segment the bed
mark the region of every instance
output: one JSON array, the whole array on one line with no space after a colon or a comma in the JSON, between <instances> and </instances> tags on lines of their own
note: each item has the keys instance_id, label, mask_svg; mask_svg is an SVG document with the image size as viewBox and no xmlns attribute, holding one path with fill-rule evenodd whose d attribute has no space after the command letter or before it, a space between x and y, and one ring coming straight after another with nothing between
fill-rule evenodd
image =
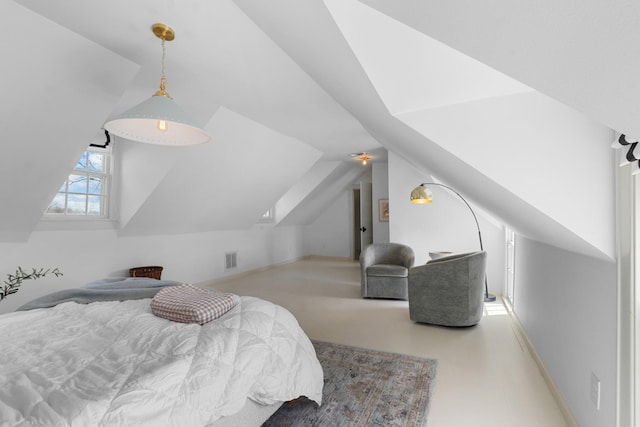
<instances>
[{"instance_id":1,"label":"bed","mask_svg":"<svg viewBox=\"0 0 640 427\"><path fill-rule=\"evenodd\" d=\"M177 282L130 278L98 281L78 289L61 291L33 301L14 313L0 315L0 426L42 425L53 426L196 426L259 425L284 402L303 395L321 405L323 373L311 343L290 312L278 305L253 297L236 297L235 305L221 317L201 325L180 323L156 316L151 312L151 302L155 294Z\"/></svg>"}]
</instances>

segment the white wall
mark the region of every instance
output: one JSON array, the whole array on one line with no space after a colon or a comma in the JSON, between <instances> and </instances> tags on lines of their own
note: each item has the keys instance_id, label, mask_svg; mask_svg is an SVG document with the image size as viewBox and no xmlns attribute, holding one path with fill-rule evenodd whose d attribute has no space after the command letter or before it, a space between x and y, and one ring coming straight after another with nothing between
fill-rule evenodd
<instances>
[{"instance_id":1,"label":"white wall","mask_svg":"<svg viewBox=\"0 0 640 427\"><path fill-rule=\"evenodd\" d=\"M342 193L331 205L327 207L313 223L304 227L304 255L310 255L345 257L352 257L353 239L353 198L351 189Z\"/></svg>"},{"instance_id":2,"label":"white wall","mask_svg":"<svg viewBox=\"0 0 640 427\"><path fill-rule=\"evenodd\" d=\"M311 255L345 257L351 258L353 254L353 193L351 188L341 194L339 198L326 208L314 222L304 228L304 255ZM386 163L371 163L371 172L359 178L361 182L372 182L373 242L389 242L389 222L378 222L378 199L388 198L388 169Z\"/></svg>"},{"instance_id":3,"label":"white wall","mask_svg":"<svg viewBox=\"0 0 640 427\"><path fill-rule=\"evenodd\" d=\"M384 163L372 163L372 192L373 214L373 243L382 243L389 242L389 222L379 221L379 205L378 201L381 199L388 199L388 165L385 161Z\"/></svg>"},{"instance_id":4,"label":"white wall","mask_svg":"<svg viewBox=\"0 0 640 427\"><path fill-rule=\"evenodd\" d=\"M390 241L405 243L415 250L416 264L422 264L429 260L429 252L442 251L449 251L457 253L479 251L479 241L477 228L471 212L461 199L446 189L439 187L430 187L434 195L434 203L427 205L415 205L410 202L410 193L415 187L424 182L432 181L432 177L419 171L394 153L389 152L389 197L392 210L390 225ZM475 207L482 235L484 248L488 255L487 275L490 294L503 294L504 284L505 260L504 227ZM471 197L463 195L468 202L473 206Z\"/></svg>"},{"instance_id":5,"label":"white wall","mask_svg":"<svg viewBox=\"0 0 640 427\"><path fill-rule=\"evenodd\" d=\"M515 291L515 312L536 350L577 419L580 427L593 427L614 426L616 413L616 335L617 303L616 264L563 250L517 236L516 243ZM598 412L590 399L590 383L592 372L601 380L601 406Z\"/></svg>"},{"instance_id":6,"label":"white wall","mask_svg":"<svg viewBox=\"0 0 640 427\"><path fill-rule=\"evenodd\" d=\"M128 275L128 268L145 265L162 265L164 269L162 277L165 279L196 283L303 257L303 236L301 227L274 227L270 225L257 225L249 230L227 231L141 237L119 237L114 230L90 231L42 231L34 232L27 243L0 243L1 274L3 280L20 265L23 269L57 267L65 276L57 278L53 277L24 282L19 292L0 302L0 313L10 312L31 299L57 290L75 287L96 279ZM238 269L224 271L225 252L238 251Z\"/></svg>"}]
</instances>

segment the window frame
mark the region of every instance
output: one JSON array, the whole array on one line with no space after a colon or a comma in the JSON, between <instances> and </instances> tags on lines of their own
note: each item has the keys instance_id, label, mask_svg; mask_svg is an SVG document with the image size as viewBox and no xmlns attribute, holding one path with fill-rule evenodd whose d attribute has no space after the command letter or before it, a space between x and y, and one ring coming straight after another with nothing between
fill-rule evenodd
<instances>
[{"instance_id":1,"label":"window frame","mask_svg":"<svg viewBox=\"0 0 640 427\"><path fill-rule=\"evenodd\" d=\"M617 314L617 392L616 423L618 427L636 425L640 414L640 402L636 402L636 396L640 396L640 316L640 288L637 279L640 269L640 176L632 174L633 168L628 164L621 167L616 166L617 244L618 257L617 262L618 289Z\"/></svg>"},{"instance_id":2,"label":"window frame","mask_svg":"<svg viewBox=\"0 0 640 427\"><path fill-rule=\"evenodd\" d=\"M112 219L111 207L113 194L112 192L114 176L113 172L114 166L114 158L113 151L110 146L104 147L100 147L88 146L77 161L66 177L45 209L42 219L54 221L108 221ZM69 194L81 194L87 197L94 196L100 197L100 214L88 214L88 199L87 201L85 213L81 214L68 213L68 198ZM89 185L84 193L69 191L69 178L73 175L86 175L89 179L93 176L97 176L101 178L101 191L99 195L90 191ZM92 152L104 155L103 172L90 171L88 168L82 169L77 169L76 167L84 155ZM49 208L57 195L61 193L65 194L65 201L64 212L48 212ZM64 185L64 191L60 191Z\"/></svg>"},{"instance_id":3,"label":"window frame","mask_svg":"<svg viewBox=\"0 0 640 427\"><path fill-rule=\"evenodd\" d=\"M275 207L271 207L266 211L258 221L259 224L265 224L274 223L275 221Z\"/></svg>"}]
</instances>

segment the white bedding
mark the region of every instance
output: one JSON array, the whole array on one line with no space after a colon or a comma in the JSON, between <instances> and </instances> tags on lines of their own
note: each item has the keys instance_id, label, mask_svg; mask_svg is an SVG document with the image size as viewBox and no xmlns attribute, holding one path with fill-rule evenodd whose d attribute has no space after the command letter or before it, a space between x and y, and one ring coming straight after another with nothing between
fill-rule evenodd
<instances>
[{"instance_id":1,"label":"white bedding","mask_svg":"<svg viewBox=\"0 0 640 427\"><path fill-rule=\"evenodd\" d=\"M176 323L151 315L149 299L83 304L68 302L49 308L0 315L0 426L44 425L49 426L205 426L223 416L234 414L243 407L246 398L267 405L292 399L303 395L321 404L323 373L312 345L293 316L285 308L257 298L242 296L240 302L222 317L204 325Z\"/></svg>"}]
</instances>

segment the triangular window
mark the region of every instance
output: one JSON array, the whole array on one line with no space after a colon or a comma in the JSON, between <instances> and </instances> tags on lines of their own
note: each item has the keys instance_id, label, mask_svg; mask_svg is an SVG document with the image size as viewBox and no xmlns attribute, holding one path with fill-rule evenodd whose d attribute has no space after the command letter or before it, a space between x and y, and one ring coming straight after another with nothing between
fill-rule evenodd
<instances>
[{"instance_id":1,"label":"triangular window","mask_svg":"<svg viewBox=\"0 0 640 427\"><path fill-rule=\"evenodd\" d=\"M111 172L111 152L110 147L104 148L96 148L90 147L82 155L69 175L53 198L45 212L45 217L82 217L105 218L109 217L108 200Z\"/></svg>"}]
</instances>

